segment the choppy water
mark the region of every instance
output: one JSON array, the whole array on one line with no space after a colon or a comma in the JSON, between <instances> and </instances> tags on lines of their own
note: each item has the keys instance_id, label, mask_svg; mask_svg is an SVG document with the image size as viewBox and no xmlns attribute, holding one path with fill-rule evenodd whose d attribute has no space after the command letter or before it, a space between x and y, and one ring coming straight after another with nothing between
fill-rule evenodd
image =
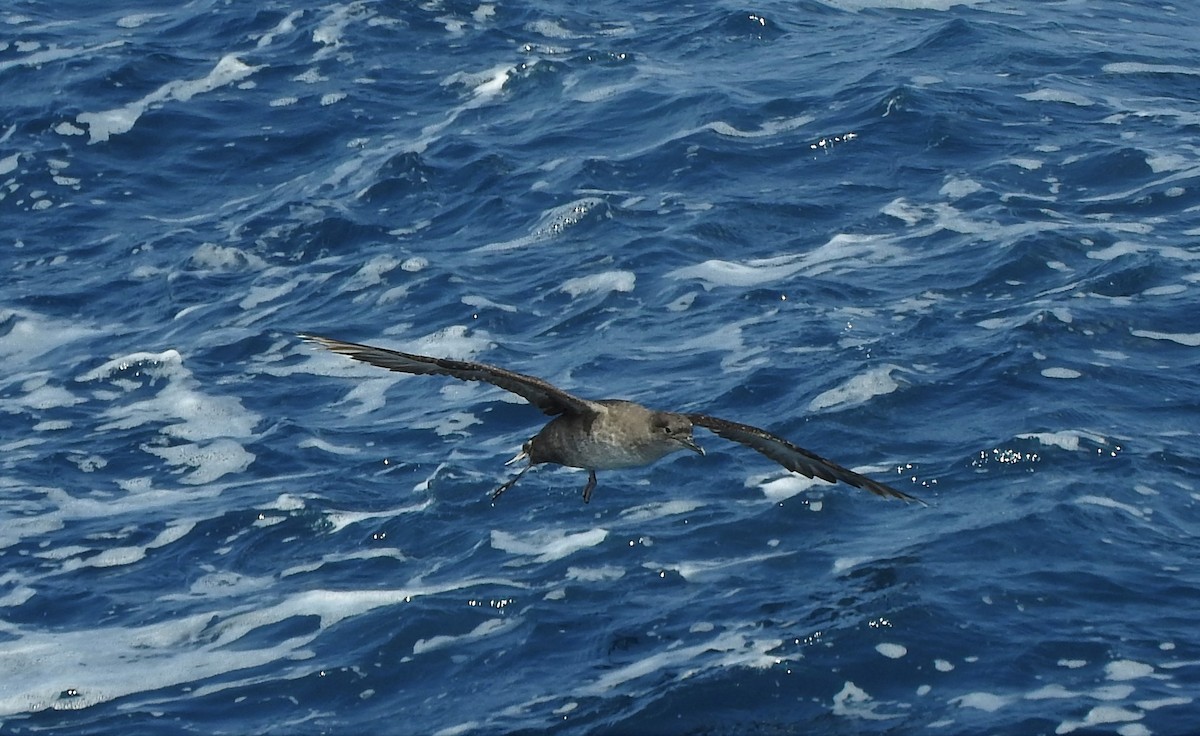
<instances>
[{"instance_id":1,"label":"choppy water","mask_svg":"<svg viewBox=\"0 0 1200 736\"><path fill-rule=\"evenodd\" d=\"M1200 394L1200 108L1196 5L1098 2L1033 3L859 0L741 5L337 2L330 4L152 3L129 9L16 0L0 11L0 268L0 733L136 733L1056 733L1185 734L1200 722L1198 398ZM583 395L623 397L756 423L932 502L922 509L791 476L755 453L706 435L707 458L677 455L646 469L603 473L591 505L579 503L580 473L542 469L491 505L506 460L544 417L495 388L384 373L301 345L298 330L490 362L543 376Z\"/></svg>"}]
</instances>

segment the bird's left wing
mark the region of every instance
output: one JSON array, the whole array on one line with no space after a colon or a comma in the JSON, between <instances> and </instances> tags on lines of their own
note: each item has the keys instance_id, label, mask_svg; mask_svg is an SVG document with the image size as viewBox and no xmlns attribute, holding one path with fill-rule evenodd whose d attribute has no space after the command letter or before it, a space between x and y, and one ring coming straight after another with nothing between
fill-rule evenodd
<instances>
[{"instance_id":1,"label":"bird's left wing","mask_svg":"<svg viewBox=\"0 0 1200 736\"><path fill-rule=\"evenodd\" d=\"M549 416L565 413L588 413L597 410L590 402L560 389L541 379L481 363L432 357L407 353L308 334L300 334L301 338L334 352L383 368L404 373L423 375L444 375L465 381L479 381L489 383L520 396Z\"/></svg>"},{"instance_id":2,"label":"bird's left wing","mask_svg":"<svg viewBox=\"0 0 1200 736\"><path fill-rule=\"evenodd\" d=\"M926 505L924 501L834 463L769 432L756 427L701 414L686 414L687 418L695 425L703 427L726 439L737 442L757 451L791 471L800 473L809 478L818 478L832 483L840 481L883 497L897 498Z\"/></svg>"}]
</instances>

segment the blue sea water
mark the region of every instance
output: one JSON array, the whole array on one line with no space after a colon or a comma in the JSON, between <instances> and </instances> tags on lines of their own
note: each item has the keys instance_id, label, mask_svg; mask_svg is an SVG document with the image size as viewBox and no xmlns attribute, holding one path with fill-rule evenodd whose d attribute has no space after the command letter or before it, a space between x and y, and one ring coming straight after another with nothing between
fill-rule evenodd
<instances>
[{"instance_id":1,"label":"blue sea water","mask_svg":"<svg viewBox=\"0 0 1200 736\"><path fill-rule=\"evenodd\" d=\"M0 358L0 733L757 734L805 733L1184 734L1200 731L1200 309L1200 7L1190 3L837 0L758 4L463 2L103 3L10 1L0 12ZM546 418L498 388L383 372L303 345L297 331L506 365L591 397L621 397L754 423L929 501L927 509L792 475L754 452L700 432L708 457L678 454L645 469L606 472L587 506L579 471L541 468L492 505L508 459Z\"/></svg>"}]
</instances>

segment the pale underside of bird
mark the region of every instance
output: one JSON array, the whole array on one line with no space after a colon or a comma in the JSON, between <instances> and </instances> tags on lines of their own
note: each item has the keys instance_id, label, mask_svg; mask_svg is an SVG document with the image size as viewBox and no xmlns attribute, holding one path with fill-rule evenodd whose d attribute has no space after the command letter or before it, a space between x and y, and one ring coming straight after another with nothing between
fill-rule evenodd
<instances>
[{"instance_id":1,"label":"pale underside of bird","mask_svg":"<svg viewBox=\"0 0 1200 736\"><path fill-rule=\"evenodd\" d=\"M299 337L331 351L387 370L418 375L442 375L465 381L487 382L521 397L553 419L522 447L522 451L509 464L527 458L528 464L492 494L493 501L510 488L533 466L544 463L587 469L589 475L582 494L584 502L589 502L597 481L596 471L646 465L677 451L688 450L704 455L704 451L693 439L693 427L700 426L724 438L745 445L794 472L833 483L840 481L880 496L925 504L920 499L846 468L760 428L703 414L657 411L626 400L590 400L571 394L541 379L482 363L424 356L303 333Z\"/></svg>"}]
</instances>

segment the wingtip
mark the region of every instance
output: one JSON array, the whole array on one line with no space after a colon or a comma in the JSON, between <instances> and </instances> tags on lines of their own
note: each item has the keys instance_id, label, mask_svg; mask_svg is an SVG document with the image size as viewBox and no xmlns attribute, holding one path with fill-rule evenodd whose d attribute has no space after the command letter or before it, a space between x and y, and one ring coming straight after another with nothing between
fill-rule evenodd
<instances>
[{"instance_id":1,"label":"wingtip","mask_svg":"<svg viewBox=\"0 0 1200 736\"><path fill-rule=\"evenodd\" d=\"M316 346L329 350L336 351L336 346L342 343L340 341L311 333L300 332L295 334L304 341Z\"/></svg>"},{"instance_id":2,"label":"wingtip","mask_svg":"<svg viewBox=\"0 0 1200 736\"><path fill-rule=\"evenodd\" d=\"M915 503L925 508L929 508L930 504L921 498L895 489L889 489L894 492L893 497L898 498L907 503Z\"/></svg>"},{"instance_id":3,"label":"wingtip","mask_svg":"<svg viewBox=\"0 0 1200 736\"><path fill-rule=\"evenodd\" d=\"M905 492L885 483L871 479L865 478L868 482L864 484L851 484L870 492L885 499L898 499L908 504L919 504L920 506L928 508L930 504L921 498Z\"/></svg>"}]
</instances>

